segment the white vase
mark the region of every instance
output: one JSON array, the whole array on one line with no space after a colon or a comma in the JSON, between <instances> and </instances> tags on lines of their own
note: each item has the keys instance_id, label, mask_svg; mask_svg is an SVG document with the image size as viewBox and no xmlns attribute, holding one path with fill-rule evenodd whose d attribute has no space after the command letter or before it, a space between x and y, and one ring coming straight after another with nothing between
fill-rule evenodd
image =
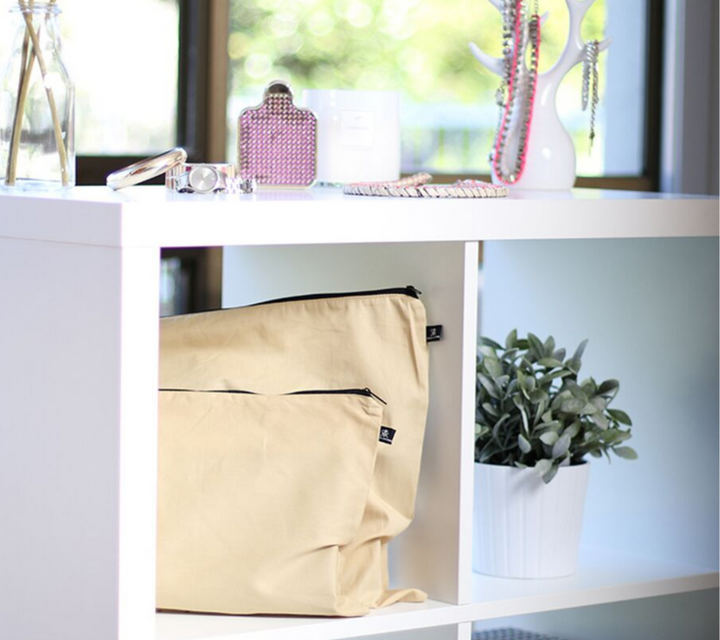
<instances>
[{"instance_id":1,"label":"white vase","mask_svg":"<svg viewBox=\"0 0 720 640\"><path fill-rule=\"evenodd\" d=\"M546 484L530 469L475 463L475 492L473 570L479 573L508 578L547 578L569 576L576 571L579 542L581 533L589 464L562 467L550 483Z\"/></svg>"}]
</instances>

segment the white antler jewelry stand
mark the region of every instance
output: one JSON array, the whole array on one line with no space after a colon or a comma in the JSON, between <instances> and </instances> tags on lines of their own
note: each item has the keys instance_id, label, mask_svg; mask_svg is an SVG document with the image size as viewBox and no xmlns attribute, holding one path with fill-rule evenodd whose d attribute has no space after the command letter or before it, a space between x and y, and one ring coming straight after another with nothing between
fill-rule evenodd
<instances>
[{"instance_id":1,"label":"white antler jewelry stand","mask_svg":"<svg viewBox=\"0 0 720 640\"><path fill-rule=\"evenodd\" d=\"M563 79L571 69L584 60L586 53L586 46L581 36L581 26L587 12L596 0L565 0L568 8L570 24L568 39L559 60L550 70L538 75L532 118L532 126L527 148L525 168L521 177L513 184L513 188L524 189L567 190L573 187L575 180L576 156L573 141L561 122L557 112L556 103L558 89ZM503 60L486 54L475 43L470 43L471 51L478 61L494 74L503 77ZM508 130L507 144L510 156L514 156L518 146L522 123L519 118L513 117ZM606 50L612 42L610 37L599 42L598 52ZM505 0L488 0L502 13ZM493 168L493 182L500 182ZM541 16L541 25L545 23L548 13ZM528 73L524 63L521 67L521 73ZM522 102L526 97L520 93L518 97ZM519 83L523 88L526 83Z\"/></svg>"}]
</instances>

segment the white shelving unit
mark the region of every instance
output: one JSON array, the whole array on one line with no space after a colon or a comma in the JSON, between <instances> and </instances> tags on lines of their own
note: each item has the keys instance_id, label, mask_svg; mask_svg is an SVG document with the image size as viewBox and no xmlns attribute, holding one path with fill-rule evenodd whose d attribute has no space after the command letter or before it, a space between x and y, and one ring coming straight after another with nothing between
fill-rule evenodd
<instances>
[{"instance_id":1,"label":"white shelving unit","mask_svg":"<svg viewBox=\"0 0 720 640\"><path fill-rule=\"evenodd\" d=\"M240 199L167 194L163 188L136 187L117 194L103 188L78 188L62 194L0 195L0 437L0 618L4 635L15 640L191 640L340 639L407 631L407 638L469 639L472 621L717 588L717 566L692 566L667 557L657 560L612 549L585 549L577 575L569 579L524 582L471 575L475 341L477 332L478 242L484 240L654 238L697 238L718 236L718 200L621 192L577 191L570 194L525 194L505 200L427 201L351 198L330 190L264 192ZM399 604L358 619L199 616L154 613L154 584L159 256L161 247L226 246L223 299L227 306L298 293L413 284L423 291L430 323L445 325L444 341L431 345L431 405L415 523L392 544L391 569L394 582L426 589L432 599L421 605Z\"/></svg>"}]
</instances>

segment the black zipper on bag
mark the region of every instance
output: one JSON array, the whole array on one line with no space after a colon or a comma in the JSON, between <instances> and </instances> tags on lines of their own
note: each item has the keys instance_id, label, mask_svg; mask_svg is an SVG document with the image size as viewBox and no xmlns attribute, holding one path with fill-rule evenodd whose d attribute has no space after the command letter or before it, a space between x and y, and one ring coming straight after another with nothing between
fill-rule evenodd
<instances>
[{"instance_id":1,"label":"black zipper on bag","mask_svg":"<svg viewBox=\"0 0 720 640\"><path fill-rule=\"evenodd\" d=\"M388 404L368 388L352 388L350 389L312 390L304 390L287 393L279 395L358 395L372 398L380 402L384 405ZM251 391L243 390L203 390L187 389L161 388L158 392L195 393L213 393L232 394L255 395L266 395Z\"/></svg>"},{"instance_id":2,"label":"black zipper on bag","mask_svg":"<svg viewBox=\"0 0 720 640\"><path fill-rule=\"evenodd\" d=\"M252 307L273 304L290 302L305 301L351 297L360 297L378 295L390 295L394 294L401 295L406 295L418 299L422 292L410 284L404 287L349 292L314 294L300 295L274 299L253 304L248 306Z\"/></svg>"},{"instance_id":3,"label":"black zipper on bag","mask_svg":"<svg viewBox=\"0 0 720 640\"><path fill-rule=\"evenodd\" d=\"M355 388L353 389L323 390L305 390L288 393L282 395L359 395L372 398L380 402L384 405L388 403L378 396L368 388Z\"/></svg>"},{"instance_id":4,"label":"black zipper on bag","mask_svg":"<svg viewBox=\"0 0 720 640\"><path fill-rule=\"evenodd\" d=\"M162 316L162 318L174 318L186 316L198 315L204 313L218 313L235 309L240 309L287 302L306 301L352 297L357 297L387 295L405 295L417 299L423 293L411 284L405 287L399 287L373 290L349 292L311 294L292 296L264 301L259 302L248 305L210 309L199 311L193 311L185 313L168 316Z\"/></svg>"},{"instance_id":5,"label":"black zipper on bag","mask_svg":"<svg viewBox=\"0 0 720 640\"><path fill-rule=\"evenodd\" d=\"M255 395L261 395L255 392L243 390L212 390L172 388L161 388L157 391L162 392L189 393L215 393L232 394Z\"/></svg>"}]
</instances>

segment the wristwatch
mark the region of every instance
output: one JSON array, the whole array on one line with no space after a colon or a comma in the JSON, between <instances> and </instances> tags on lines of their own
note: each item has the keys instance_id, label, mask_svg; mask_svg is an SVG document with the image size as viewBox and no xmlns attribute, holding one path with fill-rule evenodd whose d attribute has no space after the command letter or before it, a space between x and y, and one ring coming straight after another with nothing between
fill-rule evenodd
<instances>
[{"instance_id":1,"label":"wristwatch","mask_svg":"<svg viewBox=\"0 0 720 640\"><path fill-rule=\"evenodd\" d=\"M202 194L233 193L239 191L235 165L227 163L217 164L199 164L181 163L170 168L166 174L166 187L180 193L198 193Z\"/></svg>"}]
</instances>

